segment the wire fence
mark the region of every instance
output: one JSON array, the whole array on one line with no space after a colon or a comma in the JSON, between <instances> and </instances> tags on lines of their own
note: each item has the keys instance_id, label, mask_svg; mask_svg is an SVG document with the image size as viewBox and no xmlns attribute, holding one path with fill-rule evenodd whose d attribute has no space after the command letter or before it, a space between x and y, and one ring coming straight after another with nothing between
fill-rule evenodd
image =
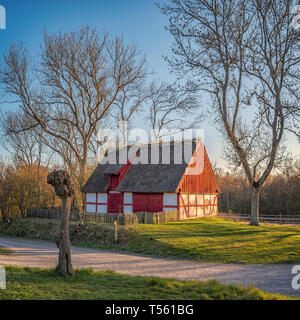
<instances>
[{"instance_id":1,"label":"wire fence","mask_svg":"<svg viewBox=\"0 0 300 320\"><path fill-rule=\"evenodd\" d=\"M300 224L300 215L286 215L281 214L277 215L263 215L259 216L259 220L260 222L264 222L278 224ZM219 212L218 217L225 218L227 218L233 221L250 221L252 216L243 214L225 213L220 213Z\"/></svg>"}]
</instances>

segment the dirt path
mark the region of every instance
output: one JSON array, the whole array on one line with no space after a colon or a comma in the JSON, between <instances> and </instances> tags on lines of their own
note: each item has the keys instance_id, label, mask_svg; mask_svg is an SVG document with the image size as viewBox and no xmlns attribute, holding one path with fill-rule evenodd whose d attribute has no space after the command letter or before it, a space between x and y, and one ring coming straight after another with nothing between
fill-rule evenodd
<instances>
[{"instance_id":1,"label":"dirt path","mask_svg":"<svg viewBox=\"0 0 300 320\"><path fill-rule=\"evenodd\" d=\"M206 263L200 263L191 261L160 259L156 258L102 251L76 247L72 247L72 252L73 266L76 268L91 268L95 270L113 270L117 272L131 275L150 276L156 276L168 278L174 278L182 280L201 280L216 279L223 283L233 283L245 286L253 285L266 291L271 292L297 296L300 296L300 290L294 290L291 285L293 276L291 272L293 265L287 264L252 265L232 264ZM54 243L43 241L27 240L19 238L8 238L0 237L0 246L12 249L15 253L11 255L0 255L0 265L14 265L24 267L55 267L57 262L57 256L58 250Z\"/></svg>"}]
</instances>

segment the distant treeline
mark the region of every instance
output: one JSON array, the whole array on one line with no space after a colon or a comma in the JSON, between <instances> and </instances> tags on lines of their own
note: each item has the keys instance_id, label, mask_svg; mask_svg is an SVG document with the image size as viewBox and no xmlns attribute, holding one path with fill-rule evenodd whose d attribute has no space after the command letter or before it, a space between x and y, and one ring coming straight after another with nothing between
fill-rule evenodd
<instances>
[{"instance_id":1,"label":"distant treeline","mask_svg":"<svg viewBox=\"0 0 300 320\"><path fill-rule=\"evenodd\" d=\"M22 166L14 166L0 161L0 218L4 221L6 221L8 217L25 216L27 208L32 207L51 207L60 204L51 186L47 184L46 179L48 173L49 173L48 169L41 166L36 166L28 167L24 165Z\"/></svg>"},{"instance_id":2,"label":"distant treeline","mask_svg":"<svg viewBox=\"0 0 300 320\"><path fill-rule=\"evenodd\" d=\"M262 190L260 197L260 215L272 215L276 214L289 215L300 215L300 176L296 174L289 175L284 173L270 176ZM221 191L219 198L219 212L232 212L242 214L250 214L251 210L251 189L246 179L242 176L234 175L227 173L219 173L216 175Z\"/></svg>"}]
</instances>

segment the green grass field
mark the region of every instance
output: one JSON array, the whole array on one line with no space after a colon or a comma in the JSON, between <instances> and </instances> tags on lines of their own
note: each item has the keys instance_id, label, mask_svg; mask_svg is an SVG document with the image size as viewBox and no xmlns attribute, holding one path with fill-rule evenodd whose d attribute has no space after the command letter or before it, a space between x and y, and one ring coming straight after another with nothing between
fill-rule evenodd
<instances>
[{"instance_id":1,"label":"green grass field","mask_svg":"<svg viewBox=\"0 0 300 320\"><path fill-rule=\"evenodd\" d=\"M89 247L131 252L162 257L169 257L181 259L189 259L199 261L229 263L263 264L268 263L300 263L300 226L282 226L265 224L257 227L244 223L234 222L218 218L207 218L156 225L157 224L142 224L119 228L119 241L116 245L113 239L113 227L109 225L101 225L94 223L89 223L79 227L75 223L71 223L71 239L73 244ZM22 219L14 221L10 226L0 226L0 234L48 240L54 241L58 235L59 229L59 221L42 219Z\"/></svg>"},{"instance_id":2,"label":"green grass field","mask_svg":"<svg viewBox=\"0 0 300 320\"><path fill-rule=\"evenodd\" d=\"M182 281L150 277L138 277L123 275L112 272L94 272L90 270L84 270L76 271L74 275L70 277L63 277L55 275L54 270L29 268L6 267L7 286L7 290L0 290L0 299L5 300L23 299L26 300L37 299L41 300L52 299L64 300L69 299L76 299L127 300L152 299L159 300L163 299L182 300L248 300L272 300L291 299L288 297L267 293L252 287L245 288L235 285L224 285L214 280L205 282L193 281Z\"/></svg>"},{"instance_id":3,"label":"green grass field","mask_svg":"<svg viewBox=\"0 0 300 320\"><path fill-rule=\"evenodd\" d=\"M171 256L180 258L191 259L198 261L206 261L228 263L245 263L249 264L282 263L300 263L300 227L296 227L272 225L264 225L257 227L243 223L227 221L223 219L215 218L213 219L199 219L159 225L136 225L131 228L137 236L126 244L126 248L132 251L137 252L167 257Z\"/></svg>"}]
</instances>

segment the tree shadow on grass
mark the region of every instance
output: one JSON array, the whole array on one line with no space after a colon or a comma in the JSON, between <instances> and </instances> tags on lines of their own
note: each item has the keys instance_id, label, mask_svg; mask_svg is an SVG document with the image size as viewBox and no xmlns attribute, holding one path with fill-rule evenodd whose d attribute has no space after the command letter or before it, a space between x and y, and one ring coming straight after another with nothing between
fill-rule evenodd
<instances>
[{"instance_id":1,"label":"tree shadow on grass","mask_svg":"<svg viewBox=\"0 0 300 320\"><path fill-rule=\"evenodd\" d=\"M158 238L179 238L186 237L184 238L201 237L218 237L241 236L249 236L261 234L268 233L267 231L263 230L242 230L236 231L232 230L224 231L217 230L213 229L215 230L208 230L204 232L203 231L197 232L198 231L191 232L185 231L179 232L167 233L159 232L149 233L146 235L147 237ZM140 236L145 236L144 234L140 233L139 232Z\"/></svg>"}]
</instances>

